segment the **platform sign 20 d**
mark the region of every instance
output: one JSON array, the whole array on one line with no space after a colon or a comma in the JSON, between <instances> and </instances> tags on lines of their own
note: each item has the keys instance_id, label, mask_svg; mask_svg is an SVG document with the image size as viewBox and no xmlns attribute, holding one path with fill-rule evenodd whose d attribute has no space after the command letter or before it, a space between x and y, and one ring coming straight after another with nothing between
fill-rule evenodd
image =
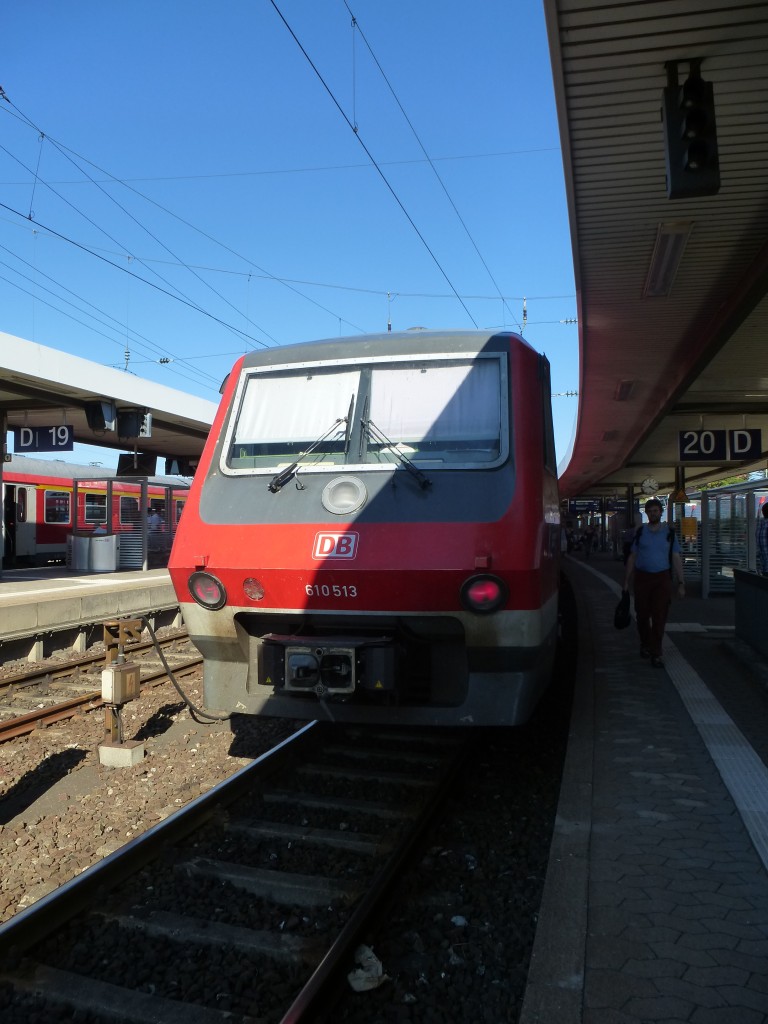
<instances>
[{"instance_id":1,"label":"platform sign 20 d","mask_svg":"<svg viewBox=\"0 0 768 1024\"><path fill-rule=\"evenodd\" d=\"M60 425L56 426L30 427L19 427L13 429L14 439L14 451L19 454L59 451L72 451L74 442L73 427L68 425Z\"/></svg>"},{"instance_id":2,"label":"platform sign 20 d","mask_svg":"<svg viewBox=\"0 0 768 1024\"><path fill-rule=\"evenodd\" d=\"M761 429L698 429L679 432L679 462L691 462L714 463L725 461L750 461L760 457L762 448Z\"/></svg>"}]
</instances>

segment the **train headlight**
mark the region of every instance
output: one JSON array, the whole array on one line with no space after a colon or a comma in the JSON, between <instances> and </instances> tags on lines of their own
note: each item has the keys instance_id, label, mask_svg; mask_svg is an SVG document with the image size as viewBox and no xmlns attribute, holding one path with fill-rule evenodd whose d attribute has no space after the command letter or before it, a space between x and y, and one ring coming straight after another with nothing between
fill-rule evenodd
<instances>
[{"instance_id":1,"label":"train headlight","mask_svg":"<svg viewBox=\"0 0 768 1024\"><path fill-rule=\"evenodd\" d=\"M215 610L221 608L226 602L226 592L222 583L212 574L205 572L194 572L188 579L188 588L195 601L206 609Z\"/></svg>"},{"instance_id":2,"label":"train headlight","mask_svg":"<svg viewBox=\"0 0 768 1024\"><path fill-rule=\"evenodd\" d=\"M503 580L491 575L483 574L471 577L465 581L461 588L460 596L462 604L468 610L480 614L493 613L505 604L508 596L508 589Z\"/></svg>"},{"instance_id":3,"label":"train headlight","mask_svg":"<svg viewBox=\"0 0 768 1024\"><path fill-rule=\"evenodd\" d=\"M359 510L365 503L367 499L367 492L364 482L357 477L349 475L334 477L324 488L321 497L321 501L326 510L336 515L347 516Z\"/></svg>"},{"instance_id":4,"label":"train headlight","mask_svg":"<svg viewBox=\"0 0 768 1024\"><path fill-rule=\"evenodd\" d=\"M250 600L259 601L263 599L265 594L264 587L257 578L249 577L244 580L243 588L246 595Z\"/></svg>"}]
</instances>

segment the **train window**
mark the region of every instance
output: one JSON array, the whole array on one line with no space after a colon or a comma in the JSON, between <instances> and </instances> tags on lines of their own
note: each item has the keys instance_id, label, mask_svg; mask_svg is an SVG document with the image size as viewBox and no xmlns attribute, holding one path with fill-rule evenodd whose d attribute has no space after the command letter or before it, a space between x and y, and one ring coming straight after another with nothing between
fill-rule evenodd
<instances>
[{"instance_id":1,"label":"train window","mask_svg":"<svg viewBox=\"0 0 768 1024\"><path fill-rule=\"evenodd\" d=\"M17 491L16 519L18 523L23 523L27 521L27 489L21 486Z\"/></svg>"},{"instance_id":2,"label":"train window","mask_svg":"<svg viewBox=\"0 0 768 1024\"><path fill-rule=\"evenodd\" d=\"M177 524L180 520L182 513L184 509L185 501L183 500L176 500L174 504L175 504L175 521Z\"/></svg>"},{"instance_id":3,"label":"train window","mask_svg":"<svg viewBox=\"0 0 768 1024\"><path fill-rule=\"evenodd\" d=\"M359 387L360 371L339 370L330 372L317 368L310 372L250 375L246 385L235 428L231 451L231 464L275 466L278 461L290 460L310 445L314 445L313 458L326 458L333 463L345 461L346 420Z\"/></svg>"},{"instance_id":4,"label":"train window","mask_svg":"<svg viewBox=\"0 0 768 1024\"><path fill-rule=\"evenodd\" d=\"M368 452L369 458L395 460L390 441L416 462L437 460L487 463L498 458L501 442L501 394L499 361L495 359L479 359L443 364L424 364L413 366L374 367L371 378Z\"/></svg>"},{"instance_id":5,"label":"train window","mask_svg":"<svg viewBox=\"0 0 768 1024\"><path fill-rule=\"evenodd\" d=\"M302 456L305 466L330 469L341 464L366 465L398 464L403 456L429 467L487 464L500 460L506 446L505 421L507 396L505 362L497 356L447 358L441 355L430 359L372 362L351 370L346 366L248 373L241 388L241 403L227 445L226 468L237 471L275 471Z\"/></svg>"},{"instance_id":6,"label":"train window","mask_svg":"<svg viewBox=\"0 0 768 1024\"><path fill-rule=\"evenodd\" d=\"M71 496L69 492L63 491L54 491L46 490L44 493L44 521L47 523L70 523L70 502Z\"/></svg>"},{"instance_id":7,"label":"train window","mask_svg":"<svg viewBox=\"0 0 768 1024\"><path fill-rule=\"evenodd\" d=\"M98 494L86 492L84 506L85 504L84 515L85 523L96 523L100 524L107 521L107 498L106 494Z\"/></svg>"}]
</instances>

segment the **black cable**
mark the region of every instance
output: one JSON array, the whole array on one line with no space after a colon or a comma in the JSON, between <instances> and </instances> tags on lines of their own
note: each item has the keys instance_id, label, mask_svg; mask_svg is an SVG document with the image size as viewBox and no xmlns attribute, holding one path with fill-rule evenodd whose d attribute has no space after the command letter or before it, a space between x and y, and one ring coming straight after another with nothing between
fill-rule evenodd
<instances>
[{"instance_id":1,"label":"black cable","mask_svg":"<svg viewBox=\"0 0 768 1024\"><path fill-rule=\"evenodd\" d=\"M188 708L193 719L199 724L212 724L218 721L227 721L231 719L231 713L220 715L200 709L188 698L173 674L152 627L147 617L142 616L141 620L145 625L165 671L173 685Z\"/></svg>"}]
</instances>

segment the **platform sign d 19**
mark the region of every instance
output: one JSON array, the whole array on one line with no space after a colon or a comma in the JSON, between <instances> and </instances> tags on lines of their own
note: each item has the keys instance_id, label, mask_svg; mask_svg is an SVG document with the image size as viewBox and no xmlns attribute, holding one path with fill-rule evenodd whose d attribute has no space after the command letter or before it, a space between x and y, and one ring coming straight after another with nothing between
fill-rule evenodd
<instances>
[{"instance_id":1,"label":"platform sign d 19","mask_svg":"<svg viewBox=\"0 0 768 1024\"><path fill-rule=\"evenodd\" d=\"M73 427L68 425L60 425L56 426L32 427L23 427L13 428L14 440L14 451L18 454L59 451L72 451L74 442Z\"/></svg>"}]
</instances>

